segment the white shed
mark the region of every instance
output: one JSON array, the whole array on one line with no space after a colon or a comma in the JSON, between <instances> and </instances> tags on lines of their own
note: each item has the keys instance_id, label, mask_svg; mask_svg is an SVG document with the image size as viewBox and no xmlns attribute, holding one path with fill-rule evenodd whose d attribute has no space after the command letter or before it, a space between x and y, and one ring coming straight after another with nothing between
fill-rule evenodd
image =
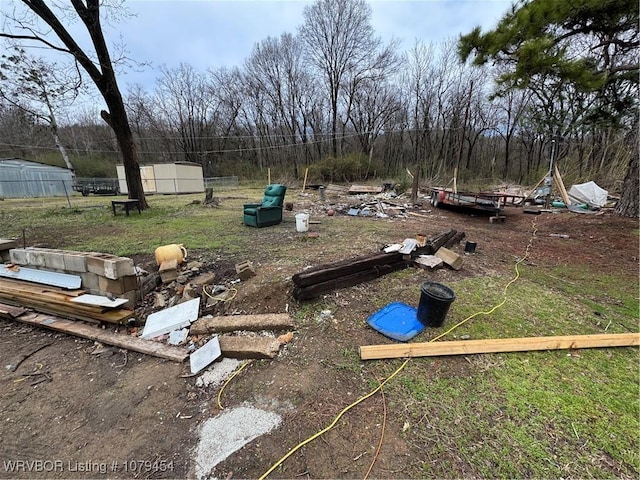
<instances>
[{"instance_id":1,"label":"white shed","mask_svg":"<svg viewBox=\"0 0 640 480\"><path fill-rule=\"evenodd\" d=\"M188 162L175 162L177 163L157 164L142 166L140 168L144 193L173 194L200 193L205 191L202 166L196 163ZM121 193L125 194L128 193L125 177L124 165L118 165L116 166Z\"/></svg>"}]
</instances>

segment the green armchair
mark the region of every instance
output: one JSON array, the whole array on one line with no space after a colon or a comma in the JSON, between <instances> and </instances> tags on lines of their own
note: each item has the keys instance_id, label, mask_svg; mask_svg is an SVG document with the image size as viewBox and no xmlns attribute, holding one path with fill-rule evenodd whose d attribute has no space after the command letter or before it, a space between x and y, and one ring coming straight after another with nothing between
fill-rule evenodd
<instances>
[{"instance_id":1,"label":"green armchair","mask_svg":"<svg viewBox=\"0 0 640 480\"><path fill-rule=\"evenodd\" d=\"M287 186L278 184L271 184L266 187L263 198L261 203L256 203L244 204L243 220L245 225L256 227L264 227L274 225L282 222L284 198Z\"/></svg>"}]
</instances>

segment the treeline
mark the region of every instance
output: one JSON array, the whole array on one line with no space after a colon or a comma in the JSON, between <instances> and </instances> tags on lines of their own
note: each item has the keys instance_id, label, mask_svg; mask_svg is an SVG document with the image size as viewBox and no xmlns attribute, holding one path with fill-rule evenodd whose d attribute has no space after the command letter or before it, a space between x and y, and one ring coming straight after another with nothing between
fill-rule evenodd
<instances>
[{"instance_id":1,"label":"treeline","mask_svg":"<svg viewBox=\"0 0 640 480\"><path fill-rule=\"evenodd\" d=\"M236 175L242 178L263 177L267 166L282 176L300 179L309 167L309 181L346 181L405 177L407 169L433 182L446 182L457 168L459 181L535 183L547 172L552 156L568 182L592 179L614 192L619 188L631 156L638 153L637 110L613 124L592 119L593 98L564 84L553 91L532 88L496 93L496 78L505 72L490 66L479 67L459 61L456 40L430 45L418 42L408 51L401 53L395 43L383 44L372 29L368 4L357 2L329 2L333 9L349 8L350 16L336 14L333 18L349 18L349 23L336 25L339 31L350 32L331 43L322 19L329 14L316 3L305 12L305 21L296 33L260 41L241 67L230 69L212 67L202 72L187 64L163 70L153 89L135 85L126 92L126 104L140 164L185 161L202 164L205 177ZM58 114L58 136L79 176L115 176L115 164L119 162L119 152L112 133L96 111L78 112L77 108L61 108ZM5 102L0 103L0 157L16 156L64 166L47 124L25 111Z\"/></svg>"}]
</instances>

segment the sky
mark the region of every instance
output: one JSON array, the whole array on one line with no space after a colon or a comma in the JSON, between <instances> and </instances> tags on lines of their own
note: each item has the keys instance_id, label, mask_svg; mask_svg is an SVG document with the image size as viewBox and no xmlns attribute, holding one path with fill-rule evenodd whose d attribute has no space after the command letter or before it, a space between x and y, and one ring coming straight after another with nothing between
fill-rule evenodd
<instances>
[{"instance_id":1,"label":"sky","mask_svg":"<svg viewBox=\"0 0 640 480\"><path fill-rule=\"evenodd\" d=\"M241 66L249 56L255 44L269 37L277 37L286 32L294 34L303 21L303 9L313 2L303 0L127 0L123 2L131 15L104 26L105 36L112 41L119 41L126 46L127 57L147 65L120 75L121 87L136 83L151 91L162 67L172 68L186 62L202 72L209 68ZM454 39L479 25L485 30L492 28L512 4L507 0L368 0L372 10L371 20L375 33L385 41L395 38L400 40L400 51L408 50L418 40L428 43ZM0 0L0 13L4 18L0 23L0 28L6 29L5 20L7 15L18 3L14 0ZM81 29L77 23L72 29Z\"/></svg>"}]
</instances>

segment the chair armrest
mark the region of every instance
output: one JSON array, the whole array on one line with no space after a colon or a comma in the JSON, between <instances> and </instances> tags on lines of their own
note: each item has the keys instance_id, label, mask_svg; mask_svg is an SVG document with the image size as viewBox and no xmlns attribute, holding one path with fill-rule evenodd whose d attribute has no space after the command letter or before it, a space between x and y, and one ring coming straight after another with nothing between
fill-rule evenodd
<instances>
[{"instance_id":1,"label":"chair armrest","mask_svg":"<svg viewBox=\"0 0 640 480\"><path fill-rule=\"evenodd\" d=\"M250 203L242 205L244 206L242 207L246 208L257 208L261 206L263 204L259 203Z\"/></svg>"}]
</instances>

